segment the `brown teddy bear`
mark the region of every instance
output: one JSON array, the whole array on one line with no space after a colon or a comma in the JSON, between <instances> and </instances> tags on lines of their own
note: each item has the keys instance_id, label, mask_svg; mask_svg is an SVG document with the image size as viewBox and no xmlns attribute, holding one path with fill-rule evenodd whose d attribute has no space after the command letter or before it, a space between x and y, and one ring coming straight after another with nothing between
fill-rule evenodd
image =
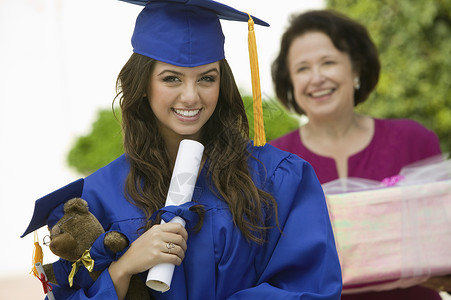
<instances>
[{"instance_id":1,"label":"brown teddy bear","mask_svg":"<svg viewBox=\"0 0 451 300\"><path fill-rule=\"evenodd\" d=\"M49 245L51 252L63 259L53 263L43 265L45 272L50 283L64 287L83 288L89 288L92 284L100 275L103 270L123 251L128 247L129 241L125 235L116 231L105 232L102 226L95 216L89 212L87 202L80 198L74 198L64 203L64 215L55 226L49 228L50 234L50 240ZM131 279L129 288L125 299L151 299L148 289L143 280L137 274Z\"/></svg>"}]
</instances>

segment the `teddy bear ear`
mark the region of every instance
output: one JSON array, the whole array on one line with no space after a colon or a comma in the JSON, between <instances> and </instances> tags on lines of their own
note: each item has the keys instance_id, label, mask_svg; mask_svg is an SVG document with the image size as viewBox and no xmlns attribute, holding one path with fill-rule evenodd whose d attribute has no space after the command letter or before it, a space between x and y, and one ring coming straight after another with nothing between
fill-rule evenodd
<instances>
[{"instance_id":1,"label":"teddy bear ear","mask_svg":"<svg viewBox=\"0 0 451 300\"><path fill-rule=\"evenodd\" d=\"M84 200L78 197L76 198L71 199L64 204L64 212L67 213L71 212L74 213L85 214L89 212L88 207L88 203Z\"/></svg>"},{"instance_id":2,"label":"teddy bear ear","mask_svg":"<svg viewBox=\"0 0 451 300\"><path fill-rule=\"evenodd\" d=\"M84 179L81 178L41 198L36 200L33 215L27 229L25 231L21 237L23 237L32 232L46 225L53 227L64 214L63 208L63 204L73 198L81 197L83 191Z\"/></svg>"}]
</instances>

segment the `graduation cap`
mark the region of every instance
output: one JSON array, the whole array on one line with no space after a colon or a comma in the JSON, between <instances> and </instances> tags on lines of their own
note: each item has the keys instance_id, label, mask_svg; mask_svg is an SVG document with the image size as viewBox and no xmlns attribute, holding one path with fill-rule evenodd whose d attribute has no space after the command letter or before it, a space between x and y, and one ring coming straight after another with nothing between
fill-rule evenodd
<instances>
[{"instance_id":1,"label":"graduation cap","mask_svg":"<svg viewBox=\"0 0 451 300\"><path fill-rule=\"evenodd\" d=\"M263 146L266 142L263 124L263 117L261 101L261 93L255 37L253 29L254 23L264 26L269 26L269 24L246 13L221 3L210 0L120 0L125 2L145 6L137 18L132 38L132 44L134 52L163 62L182 67L194 67L218 61L225 58L224 49L225 38L221 28L220 19L236 21L248 22L249 35L249 53L251 69L254 104L254 145Z\"/></svg>"},{"instance_id":2,"label":"graduation cap","mask_svg":"<svg viewBox=\"0 0 451 300\"><path fill-rule=\"evenodd\" d=\"M84 179L79 179L43 197L37 200L36 199L33 215L28 227L22 235L21 238L36 230L46 225L53 227L62 217L64 213L63 208L64 203L73 198L77 197L81 197L84 183Z\"/></svg>"}]
</instances>

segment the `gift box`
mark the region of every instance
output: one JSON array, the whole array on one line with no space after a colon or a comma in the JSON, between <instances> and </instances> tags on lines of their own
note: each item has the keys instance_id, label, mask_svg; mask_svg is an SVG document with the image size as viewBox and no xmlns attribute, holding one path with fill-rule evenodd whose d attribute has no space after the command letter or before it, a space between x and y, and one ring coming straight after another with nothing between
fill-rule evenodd
<instances>
[{"instance_id":1,"label":"gift box","mask_svg":"<svg viewBox=\"0 0 451 300\"><path fill-rule=\"evenodd\" d=\"M343 285L343 293L350 293L387 290L395 288L403 288L418 284L430 277L451 274L451 161L444 161L442 157L439 162L431 160L404 168L398 176L386 180L382 183L363 179L350 178L337 180L323 185L342 267Z\"/></svg>"}]
</instances>

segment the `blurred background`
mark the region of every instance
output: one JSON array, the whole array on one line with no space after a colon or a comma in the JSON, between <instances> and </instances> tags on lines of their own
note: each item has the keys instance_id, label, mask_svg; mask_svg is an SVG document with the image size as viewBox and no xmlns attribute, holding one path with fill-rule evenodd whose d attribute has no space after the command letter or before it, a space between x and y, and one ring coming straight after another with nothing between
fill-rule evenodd
<instances>
[{"instance_id":1,"label":"blurred background","mask_svg":"<svg viewBox=\"0 0 451 300\"><path fill-rule=\"evenodd\" d=\"M32 215L35 200L48 193L78 178L88 175L94 170L112 160L122 152L119 122L111 114L111 104L114 97L116 76L132 52L130 39L136 17L141 7L113 0L0 0L0 214L2 245L0 253L4 259L0 267L0 299L43 299L42 289L38 280L30 275L33 235L19 238L26 228ZM271 24L270 28L256 27L262 91L265 102L265 124L269 140L297 127L300 121L278 106L274 100L270 71L270 65L278 50L280 37L287 23L289 15L310 9L329 7L340 11L364 24L368 29L380 51L382 66L380 82L376 91L360 110L373 116L393 118L406 117L417 120L438 134L442 144L442 152L451 152L451 140L448 136L451 129L451 0L370 1L338 0L284 0L278 5L268 0L219 0L224 3L253 14ZM248 108L251 91L247 46L247 24L223 21L223 27L226 38L226 55ZM44 263L53 262L57 258L44 246ZM47 232L47 228L39 230L40 240Z\"/></svg>"}]
</instances>

